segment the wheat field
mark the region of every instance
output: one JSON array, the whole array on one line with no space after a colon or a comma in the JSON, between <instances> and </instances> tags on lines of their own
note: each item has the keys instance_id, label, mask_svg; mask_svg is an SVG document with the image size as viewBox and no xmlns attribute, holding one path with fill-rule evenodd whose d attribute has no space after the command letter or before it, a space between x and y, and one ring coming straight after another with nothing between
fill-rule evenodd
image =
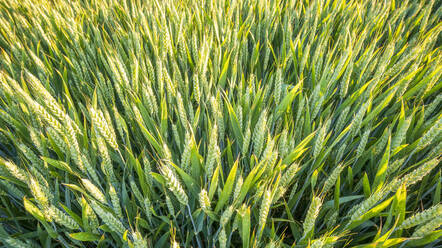
<instances>
[{"instance_id":1,"label":"wheat field","mask_svg":"<svg viewBox=\"0 0 442 248\"><path fill-rule=\"evenodd\" d=\"M31 247L119 247L130 248L193 247L198 248L269 247L433 247L441 245L442 230L441 175L442 133L441 32L442 28L440 0L405 1L383 0L246 0L242 1L180 0L0 0L0 247L24 248Z\"/></svg>"}]
</instances>

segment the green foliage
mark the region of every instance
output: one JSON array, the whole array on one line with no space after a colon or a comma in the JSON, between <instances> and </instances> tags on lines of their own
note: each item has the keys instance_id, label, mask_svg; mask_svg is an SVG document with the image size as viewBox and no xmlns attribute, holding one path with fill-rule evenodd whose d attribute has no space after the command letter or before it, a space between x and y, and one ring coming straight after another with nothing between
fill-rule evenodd
<instances>
[{"instance_id":1,"label":"green foliage","mask_svg":"<svg viewBox=\"0 0 442 248\"><path fill-rule=\"evenodd\" d=\"M0 0L0 246L5 247L127 247L365 247L434 246L442 236L440 155L442 138L440 22L440 9L435 1L304 0L190 1L93 0L89 1Z\"/></svg>"}]
</instances>

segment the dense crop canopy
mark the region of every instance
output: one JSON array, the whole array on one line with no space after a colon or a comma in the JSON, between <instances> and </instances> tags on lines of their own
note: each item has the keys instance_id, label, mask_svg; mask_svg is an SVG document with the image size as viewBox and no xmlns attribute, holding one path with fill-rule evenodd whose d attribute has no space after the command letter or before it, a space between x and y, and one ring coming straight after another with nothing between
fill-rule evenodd
<instances>
[{"instance_id":1,"label":"dense crop canopy","mask_svg":"<svg viewBox=\"0 0 442 248\"><path fill-rule=\"evenodd\" d=\"M442 236L441 173L440 164L442 134L441 53L441 9L436 0L409 1L359 0L248 0L244 1L100 0L0 0L0 245L8 247L222 247L365 247L434 246Z\"/></svg>"}]
</instances>

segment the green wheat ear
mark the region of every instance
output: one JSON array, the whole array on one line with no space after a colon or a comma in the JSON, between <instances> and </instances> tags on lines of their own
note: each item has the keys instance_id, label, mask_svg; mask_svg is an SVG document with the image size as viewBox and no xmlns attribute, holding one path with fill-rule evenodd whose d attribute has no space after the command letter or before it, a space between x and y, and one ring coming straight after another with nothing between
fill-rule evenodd
<instances>
[{"instance_id":1,"label":"green wheat ear","mask_svg":"<svg viewBox=\"0 0 442 248\"><path fill-rule=\"evenodd\" d=\"M204 188L199 194L199 202L202 210L206 212L206 211L210 211L210 199L209 199L207 191Z\"/></svg>"},{"instance_id":2,"label":"green wheat ear","mask_svg":"<svg viewBox=\"0 0 442 248\"><path fill-rule=\"evenodd\" d=\"M305 236L314 228L315 222L320 210L322 204L322 200L318 197L314 197L308 209L308 211L303 224L304 233L303 235Z\"/></svg>"},{"instance_id":3,"label":"green wheat ear","mask_svg":"<svg viewBox=\"0 0 442 248\"><path fill-rule=\"evenodd\" d=\"M176 196L178 200L181 204L186 205L188 204L188 197L177 178L175 174L169 166L165 165L160 166L160 170L164 177L166 181L167 186L168 186L170 191Z\"/></svg>"},{"instance_id":4,"label":"green wheat ear","mask_svg":"<svg viewBox=\"0 0 442 248\"><path fill-rule=\"evenodd\" d=\"M407 229L424 223L428 221L436 218L441 215L442 215L442 204L439 204L416 214L404 220L402 223L398 228L399 229Z\"/></svg>"}]
</instances>

